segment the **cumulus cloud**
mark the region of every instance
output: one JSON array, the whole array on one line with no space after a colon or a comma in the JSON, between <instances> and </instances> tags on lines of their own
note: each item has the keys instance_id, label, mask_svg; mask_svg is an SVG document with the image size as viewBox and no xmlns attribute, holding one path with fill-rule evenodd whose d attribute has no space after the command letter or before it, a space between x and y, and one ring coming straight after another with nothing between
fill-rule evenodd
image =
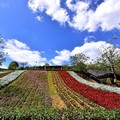
<instances>
[{"instance_id":1,"label":"cumulus cloud","mask_svg":"<svg viewBox=\"0 0 120 120\"><path fill-rule=\"evenodd\" d=\"M11 39L7 41L4 49L5 53L8 53L8 57L15 61L20 62L27 62L28 64L33 66L36 65L36 61L37 63L37 65L44 65L46 62L47 61L46 58L42 57L40 52L38 51L32 51L26 44L19 41L15 39Z\"/></svg>"},{"instance_id":2,"label":"cumulus cloud","mask_svg":"<svg viewBox=\"0 0 120 120\"><path fill-rule=\"evenodd\" d=\"M71 55L76 55L74 54L82 53L89 57L90 58L89 62L93 62L97 60L98 57L99 59L100 54L104 48L105 47L109 46L110 44L104 41L100 41L96 42L92 41L91 42L87 42L85 43L81 46L76 47L72 50Z\"/></svg>"},{"instance_id":3,"label":"cumulus cloud","mask_svg":"<svg viewBox=\"0 0 120 120\"><path fill-rule=\"evenodd\" d=\"M97 60L98 57L99 59L100 54L98 53L102 52L103 48L112 45L104 41L99 41L97 42L91 41L89 42L85 42L82 46L78 46L76 47L71 51L67 50L57 51L58 55L53 59L52 60L51 62L56 65L60 64L59 65L65 64L63 63L66 62L70 61L70 57L76 55L74 54L82 53L89 57L90 59L88 62L88 63L93 62Z\"/></svg>"},{"instance_id":4,"label":"cumulus cloud","mask_svg":"<svg viewBox=\"0 0 120 120\"><path fill-rule=\"evenodd\" d=\"M115 28L120 29L120 24L119 26L120 18L120 0L105 0L96 6L95 10L91 8L91 4L93 4L93 2L91 2L91 0L80 1L76 0L65 0L64 3L65 5L66 3L66 7L63 8L62 5L61 0L29 0L28 3L29 8L34 12L44 12L54 20L58 21L61 25L62 24L68 23L69 26L73 28L81 31L85 31L86 30L90 32L96 31L99 27L102 31L109 31L114 29ZM70 10L72 12L69 12ZM67 7L68 9L65 8ZM69 8L69 11L68 10Z\"/></svg>"},{"instance_id":5,"label":"cumulus cloud","mask_svg":"<svg viewBox=\"0 0 120 120\"><path fill-rule=\"evenodd\" d=\"M65 9L61 7L60 0L48 0L50 1L46 0L29 0L28 3L29 8L33 10L33 12L43 12L43 11L48 15L52 17L52 20L55 20L62 24L64 24L67 20L68 22L69 18L67 14L68 14L66 10Z\"/></svg>"},{"instance_id":6,"label":"cumulus cloud","mask_svg":"<svg viewBox=\"0 0 120 120\"><path fill-rule=\"evenodd\" d=\"M53 64L58 65L62 65L64 61L65 62L68 62L70 58L70 51L68 50L64 50L60 51L54 51L59 55L55 56L56 57L49 61Z\"/></svg>"},{"instance_id":7,"label":"cumulus cloud","mask_svg":"<svg viewBox=\"0 0 120 120\"><path fill-rule=\"evenodd\" d=\"M87 23L86 28L87 29L90 31L95 31L99 26L102 30L103 31L107 31L111 30L115 28L120 29L119 23L120 21L120 6L119 8L120 4L120 1L118 0L103 0L105 1L101 3L96 9L89 17L89 19Z\"/></svg>"}]
</instances>

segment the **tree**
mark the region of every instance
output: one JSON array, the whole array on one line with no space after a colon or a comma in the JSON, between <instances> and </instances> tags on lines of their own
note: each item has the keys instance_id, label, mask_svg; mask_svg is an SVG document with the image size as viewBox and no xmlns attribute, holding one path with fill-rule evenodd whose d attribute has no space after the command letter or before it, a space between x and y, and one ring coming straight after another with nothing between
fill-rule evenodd
<instances>
[{"instance_id":1,"label":"tree","mask_svg":"<svg viewBox=\"0 0 120 120\"><path fill-rule=\"evenodd\" d=\"M27 64L27 62L22 62L20 63L23 69L24 69L24 68Z\"/></svg>"},{"instance_id":2,"label":"tree","mask_svg":"<svg viewBox=\"0 0 120 120\"><path fill-rule=\"evenodd\" d=\"M113 45L111 45L107 47L104 47L100 57L98 60L104 63L110 68L110 72L113 73L114 77L113 83L114 82L115 84L117 80L116 73L116 69L118 66L119 65L115 63L118 62L119 62L120 65L120 50Z\"/></svg>"},{"instance_id":3,"label":"tree","mask_svg":"<svg viewBox=\"0 0 120 120\"><path fill-rule=\"evenodd\" d=\"M63 70L69 70L69 65L66 64L66 65L61 66L63 67Z\"/></svg>"},{"instance_id":4,"label":"tree","mask_svg":"<svg viewBox=\"0 0 120 120\"><path fill-rule=\"evenodd\" d=\"M78 53L80 54L76 54L73 56L71 58L72 65L77 67L79 71L81 69L82 70L86 70L87 63L86 65L86 63L89 58L90 57L88 57L82 53Z\"/></svg>"},{"instance_id":5,"label":"tree","mask_svg":"<svg viewBox=\"0 0 120 120\"><path fill-rule=\"evenodd\" d=\"M90 64L89 64L88 68L90 68L90 69L99 71L100 70L106 71L107 66L108 68L107 64L101 61L96 61L94 62Z\"/></svg>"},{"instance_id":6,"label":"tree","mask_svg":"<svg viewBox=\"0 0 120 120\"><path fill-rule=\"evenodd\" d=\"M0 67L5 60L4 56L5 54L3 50L4 48L4 44L2 36L0 34Z\"/></svg>"},{"instance_id":7,"label":"tree","mask_svg":"<svg viewBox=\"0 0 120 120\"><path fill-rule=\"evenodd\" d=\"M8 69L11 70L17 70L15 69L19 67L19 66L18 62L14 61L12 61L9 65Z\"/></svg>"}]
</instances>

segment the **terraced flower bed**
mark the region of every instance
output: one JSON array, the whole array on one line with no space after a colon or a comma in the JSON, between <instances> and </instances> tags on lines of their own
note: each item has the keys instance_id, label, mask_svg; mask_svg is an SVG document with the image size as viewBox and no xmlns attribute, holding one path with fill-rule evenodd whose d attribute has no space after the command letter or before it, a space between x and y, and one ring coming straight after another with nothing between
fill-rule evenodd
<instances>
[{"instance_id":1,"label":"terraced flower bed","mask_svg":"<svg viewBox=\"0 0 120 120\"><path fill-rule=\"evenodd\" d=\"M50 70L48 73L48 80L49 90L50 96L52 100L52 107L55 108L61 109L64 108L66 109L67 108L64 102L59 95L53 82L54 77L53 79L52 74L52 73Z\"/></svg>"},{"instance_id":2,"label":"terraced flower bed","mask_svg":"<svg viewBox=\"0 0 120 120\"><path fill-rule=\"evenodd\" d=\"M81 95L77 93L67 86L64 82L61 77L58 73L59 72L55 72L55 71L50 74L52 74L52 78L54 82L54 85L57 91L67 107L68 108L74 109L77 108L84 110L89 109L93 109L100 108L100 106L96 105L98 104L93 103L87 99L85 98Z\"/></svg>"},{"instance_id":3,"label":"terraced flower bed","mask_svg":"<svg viewBox=\"0 0 120 120\"><path fill-rule=\"evenodd\" d=\"M51 106L51 99L48 90L47 76L47 72L45 71L28 71L22 75L15 81L11 84L10 84L4 88L0 91L0 108L6 109L11 108L28 108L33 106L39 108L40 108L44 106Z\"/></svg>"},{"instance_id":4,"label":"terraced flower bed","mask_svg":"<svg viewBox=\"0 0 120 120\"><path fill-rule=\"evenodd\" d=\"M0 90L0 119L7 120L11 119L12 120L30 120L34 119L47 120L96 120L103 120L101 119L107 120L111 119L113 120L117 118L118 120L120 117L120 95L119 95L115 93L102 91L81 83L71 76L68 72L64 71L48 71L30 70L32 71L27 71L22 74L15 80L11 83ZM114 109L117 108L119 109ZM112 109L114 110L109 110Z\"/></svg>"},{"instance_id":5,"label":"terraced flower bed","mask_svg":"<svg viewBox=\"0 0 120 120\"><path fill-rule=\"evenodd\" d=\"M0 88L1 88L7 85L16 79L20 74L24 72L24 70L17 70L19 71L15 71L10 73L3 73L6 74L5 76L0 78Z\"/></svg>"},{"instance_id":6,"label":"terraced flower bed","mask_svg":"<svg viewBox=\"0 0 120 120\"><path fill-rule=\"evenodd\" d=\"M59 71L59 73L63 80L65 84L78 93L82 95L91 101L96 103L108 109L120 109L120 95L116 93L110 92L105 91L96 89L85 84L79 82L68 73L69 72L63 71Z\"/></svg>"}]
</instances>

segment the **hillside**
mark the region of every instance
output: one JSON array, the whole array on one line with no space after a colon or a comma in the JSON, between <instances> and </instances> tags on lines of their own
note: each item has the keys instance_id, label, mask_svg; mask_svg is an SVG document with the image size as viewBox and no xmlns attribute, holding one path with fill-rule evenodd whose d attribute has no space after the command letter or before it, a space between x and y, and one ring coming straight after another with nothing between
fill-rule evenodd
<instances>
[{"instance_id":1,"label":"hillside","mask_svg":"<svg viewBox=\"0 0 120 120\"><path fill-rule=\"evenodd\" d=\"M12 110L11 114L16 117L16 112L12 112L16 110L21 111L27 111L31 110L31 114L34 110L38 112L38 110L43 109L43 112L46 108L51 109L52 113L54 113L53 111L55 110L64 111L64 110L69 113L68 110L73 110L71 111L73 115L76 113L72 112L78 109L80 109L77 111L83 111L83 114L82 112L80 113L84 115L84 111L95 111L93 113L96 115L97 110L113 112L113 110L116 115L117 118L118 112L115 112L115 108L116 109L120 110L120 94L113 92L97 89L88 85L82 83L78 81L66 71L47 71L33 70L29 70L31 71L26 71L22 73L19 77L14 80L0 89L0 110L2 117L7 115L9 110ZM32 112L31 108L35 108ZM61 111L60 114L64 114ZM44 112L42 113L45 114Z\"/></svg>"}]
</instances>

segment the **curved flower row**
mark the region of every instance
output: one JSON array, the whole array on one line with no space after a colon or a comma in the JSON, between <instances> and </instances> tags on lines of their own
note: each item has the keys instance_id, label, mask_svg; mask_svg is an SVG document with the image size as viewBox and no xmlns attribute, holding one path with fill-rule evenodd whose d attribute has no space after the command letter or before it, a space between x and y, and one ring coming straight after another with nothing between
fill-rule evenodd
<instances>
[{"instance_id":1,"label":"curved flower row","mask_svg":"<svg viewBox=\"0 0 120 120\"><path fill-rule=\"evenodd\" d=\"M103 90L112 92L116 92L116 93L120 94L120 88L116 87L109 86L107 85L97 83L93 83L86 80L77 75L76 73L72 71L68 71L68 73L78 81L82 83L90 86L94 88Z\"/></svg>"},{"instance_id":2,"label":"curved flower row","mask_svg":"<svg viewBox=\"0 0 120 120\"><path fill-rule=\"evenodd\" d=\"M8 84L17 78L20 74L24 72L24 70L20 70L13 72L1 78L0 79L0 88Z\"/></svg>"},{"instance_id":3,"label":"curved flower row","mask_svg":"<svg viewBox=\"0 0 120 120\"><path fill-rule=\"evenodd\" d=\"M68 73L69 72L63 71L59 71L59 73L63 80L65 84L74 90L78 93L82 95L88 99L108 109L116 109L116 108L120 109L120 95L116 93L104 91L103 90L99 90L85 84L79 82Z\"/></svg>"}]
</instances>

